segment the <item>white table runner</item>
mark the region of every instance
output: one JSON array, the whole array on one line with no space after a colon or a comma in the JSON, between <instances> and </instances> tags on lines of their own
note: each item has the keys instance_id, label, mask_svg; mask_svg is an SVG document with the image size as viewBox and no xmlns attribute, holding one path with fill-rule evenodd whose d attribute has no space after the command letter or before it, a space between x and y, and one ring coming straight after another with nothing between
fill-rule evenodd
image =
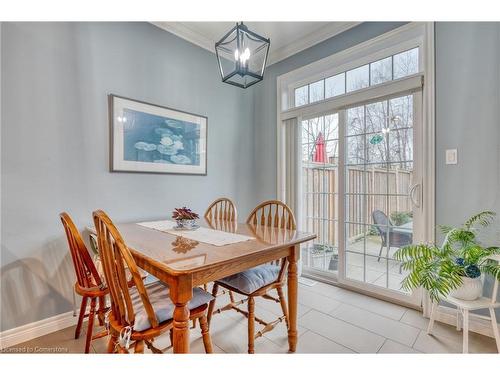
<instances>
[{"instance_id":1,"label":"white table runner","mask_svg":"<svg viewBox=\"0 0 500 375\"><path fill-rule=\"evenodd\" d=\"M164 221L142 222L136 224L149 228L168 233L173 235L180 236L193 240L206 243L217 246L222 246L235 243L242 242L254 239L253 237L232 233L217 230L201 227L193 231L181 230L177 230L173 229L176 224L176 222L168 220L163 220Z\"/></svg>"}]
</instances>

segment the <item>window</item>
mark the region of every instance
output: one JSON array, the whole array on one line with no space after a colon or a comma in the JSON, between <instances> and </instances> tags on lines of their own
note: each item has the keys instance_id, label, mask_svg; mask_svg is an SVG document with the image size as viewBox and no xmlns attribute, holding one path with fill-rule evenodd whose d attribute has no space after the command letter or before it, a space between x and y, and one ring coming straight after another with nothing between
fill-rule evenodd
<instances>
[{"instance_id":1,"label":"window","mask_svg":"<svg viewBox=\"0 0 500 375\"><path fill-rule=\"evenodd\" d=\"M323 80L310 84L309 87L310 103L316 102L324 99L324 80Z\"/></svg>"},{"instance_id":2,"label":"window","mask_svg":"<svg viewBox=\"0 0 500 375\"><path fill-rule=\"evenodd\" d=\"M370 63L306 85L299 87L295 89L295 107L301 106L316 102L348 93L409 76L419 72L419 47L398 53Z\"/></svg>"},{"instance_id":3,"label":"window","mask_svg":"<svg viewBox=\"0 0 500 375\"><path fill-rule=\"evenodd\" d=\"M392 80L392 59L393 58L389 57L384 59L374 62L370 64L370 85L374 85Z\"/></svg>"},{"instance_id":4,"label":"window","mask_svg":"<svg viewBox=\"0 0 500 375\"><path fill-rule=\"evenodd\" d=\"M325 98L328 98L344 94L345 92L345 73L342 73L325 79Z\"/></svg>"},{"instance_id":5,"label":"window","mask_svg":"<svg viewBox=\"0 0 500 375\"><path fill-rule=\"evenodd\" d=\"M295 89L295 106L301 106L309 103L308 92L308 85Z\"/></svg>"},{"instance_id":6,"label":"window","mask_svg":"<svg viewBox=\"0 0 500 375\"><path fill-rule=\"evenodd\" d=\"M355 91L369 86L369 65L365 65L351 70L346 73L346 91L349 92Z\"/></svg>"},{"instance_id":7,"label":"window","mask_svg":"<svg viewBox=\"0 0 500 375\"><path fill-rule=\"evenodd\" d=\"M418 48L416 48L411 50L394 55L394 79L398 79L418 72Z\"/></svg>"}]
</instances>

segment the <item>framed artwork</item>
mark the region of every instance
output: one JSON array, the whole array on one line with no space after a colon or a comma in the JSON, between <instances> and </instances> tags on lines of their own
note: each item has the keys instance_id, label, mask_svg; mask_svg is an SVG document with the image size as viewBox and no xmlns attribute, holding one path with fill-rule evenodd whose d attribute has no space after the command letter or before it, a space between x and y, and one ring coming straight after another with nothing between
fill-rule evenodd
<instances>
[{"instance_id":1,"label":"framed artwork","mask_svg":"<svg viewBox=\"0 0 500 375\"><path fill-rule=\"evenodd\" d=\"M207 137L208 117L197 115L160 106L109 94L110 131L111 136L110 168L112 172L133 172L186 174L207 175Z\"/></svg>"}]
</instances>

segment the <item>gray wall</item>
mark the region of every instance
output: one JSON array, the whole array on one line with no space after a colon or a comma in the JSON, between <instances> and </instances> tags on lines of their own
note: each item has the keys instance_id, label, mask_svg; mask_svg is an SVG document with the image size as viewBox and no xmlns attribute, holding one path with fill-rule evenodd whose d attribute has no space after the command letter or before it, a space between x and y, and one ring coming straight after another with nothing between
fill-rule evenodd
<instances>
[{"instance_id":1,"label":"gray wall","mask_svg":"<svg viewBox=\"0 0 500 375\"><path fill-rule=\"evenodd\" d=\"M436 195L436 223L458 225L467 217L481 210L490 209L500 212L500 42L500 23L436 23ZM458 165L445 165L445 150L449 148L458 148ZM495 228L488 232L485 240L498 240L498 220Z\"/></svg>"},{"instance_id":2,"label":"gray wall","mask_svg":"<svg viewBox=\"0 0 500 375\"><path fill-rule=\"evenodd\" d=\"M460 225L468 217L482 210L494 210L500 215L500 23L436 23L436 36L436 224ZM493 225L481 235L484 244L500 246L500 220L497 218ZM458 165L445 165L445 149L458 148ZM487 278L485 284L485 295L491 295L492 278Z\"/></svg>"},{"instance_id":3,"label":"gray wall","mask_svg":"<svg viewBox=\"0 0 500 375\"><path fill-rule=\"evenodd\" d=\"M75 281L58 213L67 210L80 228L90 224L92 209L103 208L117 221L128 221L166 217L174 207L186 204L201 212L215 196L225 195L234 198L242 216L246 215L255 203L252 192L253 162L253 97L251 92L221 83L214 55L146 23L3 23L1 27L2 120L1 167L2 176L1 215L1 289L2 308L1 331L69 311L72 307L71 286ZM115 173L108 173L108 129L107 96L109 92L208 116L208 176L191 176Z\"/></svg>"}]
</instances>

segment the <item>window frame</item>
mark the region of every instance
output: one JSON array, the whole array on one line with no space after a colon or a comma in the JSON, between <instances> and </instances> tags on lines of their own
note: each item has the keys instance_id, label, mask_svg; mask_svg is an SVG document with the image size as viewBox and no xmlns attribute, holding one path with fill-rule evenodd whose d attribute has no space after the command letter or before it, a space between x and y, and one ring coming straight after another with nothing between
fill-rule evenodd
<instances>
[{"instance_id":1,"label":"window frame","mask_svg":"<svg viewBox=\"0 0 500 375\"><path fill-rule=\"evenodd\" d=\"M285 111L289 109L296 108L294 104L294 93L295 89L348 71L362 66L418 47L419 49L419 73L424 71L425 67L424 32L426 24L418 22L413 22L400 27L373 39L369 40L337 53L314 62L292 71L279 76L281 83L281 93L279 98L278 109L279 112Z\"/></svg>"},{"instance_id":2,"label":"window frame","mask_svg":"<svg viewBox=\"0 0 500 375\"><path fill-rule=\"evenodd\" d=\"M285 111L289 109L299 108L317 103L323 101L358 92L359 91L400 80L409 77L416 75L421 75L423 72L423 65L421 49L421 38L417 38L410 41L395 45L384 50L392 53L380 58L380 52L374 53L356 61L337 67L333 70L334 74L329 74L319 79L315 74L313 80L306 79L290 84L288 88L289 106ZM415 74L410 74L404 77L394 78L394 56L414 49L418 49L418 70ZM371 69L371 64L388 58L391 58L391 79L380 83L372 84ZM368 86L358 89L348 91L347 77L348 73L365 66L368 66ZM340 74L344 74L344 93L326 98L326 80ZM310 86L320 81L323 81L323 99L311 103ZM307 103L297 106L295 104L295 91L307 86L308 98ZM346 67L345 70L341 67Z\"/></svg>"}]
</instances>

